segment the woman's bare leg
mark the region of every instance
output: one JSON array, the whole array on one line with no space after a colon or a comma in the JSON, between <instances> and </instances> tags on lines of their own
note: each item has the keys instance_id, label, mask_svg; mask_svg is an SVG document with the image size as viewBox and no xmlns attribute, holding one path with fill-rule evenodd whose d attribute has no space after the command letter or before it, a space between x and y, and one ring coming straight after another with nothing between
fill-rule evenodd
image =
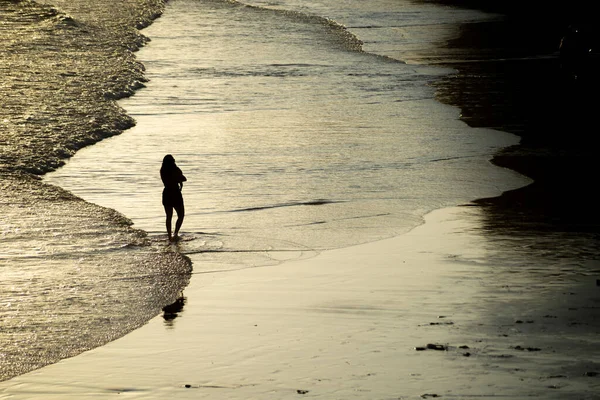
<instances>
[{"instance_id":1,"label":"woman's bare leg","mask_svg":"<svg viewBox=\"0 0 600 400\"><path fill-rule=\"evenodd\" d=\"M171 229L172 221L173 209L172 207L164 206L165 211L166 215L166 227L169 241L173 240L172 239Z\"/></svg>"},{"instance_id":2,"label":"woman's bare leg","mask_svg":"<svg viewBox=\"0 0 600 400\"><path fill-rule=\"evenodd\" d=\"M175 209L177 213L177 217L178 217L176 222L174 234L174 238L178 238L178 234L183 222L185 214L185 210L183 205L180 206L176 207L175 208Z\"/></svg>"}]
</instances>

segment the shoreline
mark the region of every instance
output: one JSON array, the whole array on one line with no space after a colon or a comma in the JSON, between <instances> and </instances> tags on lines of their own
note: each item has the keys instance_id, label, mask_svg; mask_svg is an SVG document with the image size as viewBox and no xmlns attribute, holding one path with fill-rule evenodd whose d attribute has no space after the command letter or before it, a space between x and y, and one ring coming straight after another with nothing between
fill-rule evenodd
<instances>
[{"instance_id":1,"label":"shoreline","mask_svg":"<svg viewBox=\"0 0 600 400\"><path fill-rule=\"evenodd\" d=\"M428 394L452 398L502 395L508 398L542 397L547 399L592 398L600 386L598 375L600 308L588 307L597 296L594 277L575 274L559 279L539 271L535 261L517 271L512 263L488 257L496 246L480 234L481 210L470 206L436 210L426 216L426 223L399 237L321 253L312 259L287 262L276 268L256 268L216 274L194 276L178 309L157 317L139 329L104 346L0 384L0 398L91 399L124 394L150 399L173 397L180 399L204 397L235 399L259 398L268 399L296 398L302 394L315 398L420 398ZM426 349L431 344L444 350Z\"/></svg>"},{"instance_id":2,"label":"shoreline","mask_svg":"<svg viewBox=\"0 0 600 400\"><path fill-rule=\"evenodd\" d=\"M168 338L168 334L162 333L157 329L161 322L160 316L151 320L149 324L133 332L129 335L107 345L85 353L73 359L68 359L51 366L9 381L11 384L4 385L0 383L0 388L9 395L13 391L17 393L16 398L20 398L19 393L26 396L22 398L28 398L32 393L41 395L43 392L45 398L52 398L53 395L57 398L63 398L66 396L75 396L78 398L83 398L87 397L94 398L107 395L113 395L117 393L124 393L137 394L141 397L154 398L160 398L163 396L169 396L176 392L181 398L194 398L200 393L213 396L217 390L216 396L224 396L221 398L248 398L256 395L265 396L262 398L280 398L284 396L294 397L300 394L310 394L316 397L323 396L323 398L332 398L329 396L340 396L343 394L345 399L353 396L356 398L364 398L368 390L378 395L391 395L391 392L380 393L376 391L384 389L377 389L378 385L385 386L387 382L382 378L390 373L378 369L377 372L367 372L367 369L361 370L355 370L349 369L345 372L352 373L347 379L351 383L343 387L341 393L338 388L334 388L324 382L326 378L317 378L311 379L310 368L315 366L305 365L301 366L305 369L300 368L301 374L299 378L300 385L290 380L290 376L280 380L275 379L275 384L262 382L258 385L248 382L236 383L237 381L232 378L246 379L243 375L243 371L235 371L230 375L223 375L199 376L191 375L191 371L187 371L191 365L197 365L195 360L191 358L195 356L199 358L204 357L204 353L197 347L193 348L191 354L187 354L188 352L179 345L171 347L167 347L173 344L171 338ZM462 390L462 394L481 394L482 392L474 391L475 385L492 385L491 387L495 389L509 389L515 391L521 385L523 379L528 382L534 384L534 389L527 389L532 393L537 394L542 393L549 398L562 398L558 394L564 395L565 391L574 390L587 390L587 386L590 381L594 379L592 375L586 376L587 373L596 373L599 367L593 363L589 363L585 365L578 365L577 368L571 365L572 369L567 372L557 372L553 369L545 375L530 370L521 374L517 372L512 372L511 368L515 365L523 366L519 363L530 361L535 358L534 355L538 355L537 351L532 351L517 349L516 346L521 346L525 349L530 348L536 348L540 344L532 343L528 344L524 342L525 339L534 325L538 327L537 323L541 320L543 321L543 329L558 329L557 324L552 322L559 322L562 324L568 323L573 314L563 310L564 313L559 316L553 314L552 318L544 316L552 314L544 314L540 312L533 314L530 308L527 313L519 314L517 310L519 308L515 306L509 309L513 314L508 313L502 316L504 322L512 326L509 328L501 328L505 325L495 325L491 330L496 329L500 330L505 329L513 334L516 330L516 336L521 341L508 342L507 339L502 342L505 346L500 349L491 343L497 338L492 339L493 334L488 332L480 335L485 339L471 337L462 341L457 341L462 338L456 331L464 333L466 327L460 325L461 322L467 324L475 322L464 315L457 313L450 315L454 320L455 316L457 321L462 320L460 322L449 321L454 323L446 325L441 323L440 326L430 325L431 330L439 328L447 330L443 335L432 335L428 333L423 336L426 337L437 343L440 336L444 336L443 345L451 345L451 351L444 352L442 357L437 357L439 354L429 351L422 353L414 353L414 347L427 344L422 337L411 336L412 342L406 341L402 343L404 346L394 354L416 362L416 357L427 358L424 364L427 368L424 367L417 372L412 372L404 366L393 364L401 371L407 374L408 387L403 394L415 397L433 393L448 396L455 395L457 390ZM431 260L437 267L437 271L445 271L444 268L449 264L459 268L453 270L455 274L439 285L450 285L453 281L465 282L474 279L466 274L461 275L459 271L464 271L472 267L472 261L468 260L456 261L453 257L463 258L464 254L455 254L445 245L437 249L433 252L437 258L434 262L427 257L420 258L426 253L431 251L431 239L436 234L449 235L442 238L439 242L459 240L455 234L455 229L462 231L476 231L481 228L474 226L466 227L462 225L466 221L458 219L458 221L451 220L454 212L459 214L469 208L454 208L452 209L445 209L433 211L433 215L443 215L442 220L446 219L445 223L450 227L442 232L436 232L436 223L441 223L439 219L434 218L435 222L430 222L428 226L422 225L414 229L415 233L410 233L396 238L384 240L385 244L377 242L356 246L361 248L360 252L367 248L379 250L366 250L373 253L369 255L375 260L387 265L391 261L383 259L385 254L393 253L397 256L398 248L402 248L408 252L418 260L419 265L424 265ZM382 314L386 315L388 311L396 313L398 310L391 307L390 311L385 303L383 307L379 304L372 308L366 307L362 305L344 304L339 298L329 299L323 294L323 302L332 301L334 305L325 307L320 306L319 313L333 313L343 321L346 315L352 315L359 314L375 316ZM255 271L244 271L246 272L234 273L232 278L225 277L222 281L220 277L216 277L215 280L220 282L219 285L222 285L223 291L213 291L209 290L209 299L206 301L210 302L211 296L215 296L215 303L209 304L214 307L217 301L223 300L228 297L226 290L233 287L232 285L237 285L241 282L242 286L247 285L253 290L255 294L260 292L261 287L260 280L255 277L251 277ZM482 204L484 209L490 208L494 211L496 206L503 217L497 216L497 219L492 220L498 223L506 214L507 210L518 212L510 207L516 202L508 193L497 198L491 199L482 199L474 201L475 204ZM295 282L296 276L292 274L299 274L304 278L311 282L311 278L307 276L308 274L306 268L312 269L315 274L319 275L318 269L309 261L291 262L294 266L290 267L286 262L286 269L292 268L291 273L288 269L288 274L283 273L276 278L270 279L280 279L284 282ZM366 259L360 257L355 248L345 248L347 249L332 250L336 257L328 258L331 251L325 252L329 254L324 256L328 263L337 262L344 262L351 264L348 268L356 272L356 270L359 266L352 264L357 262L354 256L364 261ZM245 318L246 326L241 323L237 326L231 325L227 326L232 329L229 333L231 336L240 331L236 328L252 329L263 324L253 324L247 315L243 315L250 307L240 302L233 303L234 312L229 314L230 317ZM445 387L436 383L430 381L430 378L426 378L426 375L431 374L429 368L435 368L435 364L440 362L446 367L452 368L454 366L459 365L458 371L465 372L466 377L453 383L451 382L457 377L450 372L441 372L439 369L434 371L442 376L441 383L446 385ZM505 380L501 383L495 382L495 378L486 377L482 374L478 374L477 369L490 362L500 369L501 373ZM432 320L436 322L447 322L443 319L434 319L443 314L436 315L431 310L424 319L413 315L411 322L417 326L416 331L421 332L426 330L421 328L421 324L426 325L430 324ZM268 303L272 301L277 302L279 299L281 306L285 309L286 306L291 308L306 307L304 301L290 303L282 293L272 293L277 301L272 298L268 299ZM430 242L426 247L415 249L413 248L414 242L409 241L419 235L424 231L427 232L428 239L424 239L424 242ZM469 254L467 258L474 257L483 257L476 248L472 248L474 244L466 241L458 247L463 251L469 249L475 254ZM591 316L586 318L578 313L576 319L571 321L582 325L587 324L595 329L597 325L593 323L594 319ZM266 323L272 323L272 319L278 315L272 313L269 307L262 303L263 311L267 315L260 318L267 318L260 320ZM175 370L166 372L160 367L164 361L164 356L172 363L178 367ZM547 345L555 349L560 348L563 350L560 343L545 337L546 333L536 332L545 340L549 340ZM333 368L338 362L342 363L346 360L342 354L336 353L330 355L330 359L336 362L329 364ZM199 316L187 314L186 306L184 306L184 312L179 312L181 318L172 320L175 325L189 316L196 318L199 322ZM150 351L150 358L155 364L146 365L146 358L149 349L154 349L156 345L155 340L163 346L160 350L154 350ZM397 329L407 329L411 328L416 329L413 324L408 326L394 326L388 333L391 335L395 333ZM571 354L565 355L561 353L562 360L559 356L550 357L552 362L557 360L562 361L568 360ZM263 345L262 350L271 351L277 346L274 344L270 345L263 341L260 341ZM528 187L526 194L520 194L523 192L517 192L520 199L530 199L531 188ZM125 355L129 355L133 359L134 363L131 367L123 362ZM221 371L226 371L228 359L223 359L219 361ZM470 346L469 351L459 350L459 343L466 343ZM326 288L326 282L318 279L312 283L317 283L319 288ZM526 290L524 284L518 296L513 296L513 300L519 300ZM167 375L158 382L153 382L155 374ZM489 345L488 347L473 345L478 340L482 340ZM424 283L417 280L413 281L414 291L420 290L418 285ZM412 304L418 303L419 294L413 292ZM292 354L292 361L296 362L301 359L301 354ZM580 357L586 356L589 352L591 358L592 351L585 351L576 353ZM218 318L216 314L207 313L201 317ZM250 352L254 356L258 355L247 348L239 350L242 352ZM457 297L453 297L454 304L460 305L461 300ZM444 290L437 288L432 288L424 284L425 290ZM243 363L243 359L236 359L236 354L229 354L233 359ZM114 372L120 368L124 375L120 377ZM134 370L137 375L133 377L125 372ZM305 330L305 326L294 326L298 331ZM586 299L594 298L594 295L586 292L584 296L588 296ZM97 375L108 377L107 380L98 380ZM476 360L471 365L467 365L465 360ZM391 349L389 346L378 350L384 352ZM187 365L185 359L178 359L176 355L181 357L188 356ZM529 323L527 318L534 318L536 323ZM274 336L281 341L284 336L280 334ZM137 348L136 339L140 339L141 347ZM205 373L207 369L198 368L201 374ZM337 375L327 378L332 380L340 378ZM579 334L587 328L577 328ZM214 356L216 360L218 354L218 350L214 350ZM501 358L511 359L509 361L497 361ZM203 289L196 292L196 296L201 292L206 293ZM432 388L426 391L419 388L422 387ZM588 307L584 304L590 304L583 301L581 307ZM190 335L186 337L188 341L193 340ZM287 343L291 347L293 343L284 341L281 343ZM548 389L560 389L562 390L549 391L547 394ZM513 392L515 398L519 397L517 392ZM296 288L297 293L301 293L301 288ZM343 341L342 334L336 337ZM357 355L363 357L365 353L361 352ZM377 370L374 363L372 366L373 371ZM386 303L383 299L379 299L376 301ZM388 379L398 378L387 375ZM296 263L302 263L302 267L298 267ZM194 289L190 286L190 290L198 290L198 286ZM255 313L255 309L251 309L249 313ZM444 340L457 340L449 343ZM198 281L196 276L191 282ZM224 353L228 349L221 347ZM72 380L64 379L66 377L72 377ZM379 280L378 285L385 285ZM584 286L589 288L589 281ZM199 298L195 297L194 301L200 301ZM421 304L427 309L428 304ZM274 361L267 358L265 362ZM224 346L222 342L217 342L219 345ZM321 388L326 388L326 391L320 391ZM418 250L422 250L422 254L418 254ZM449 288L446 293L453 292ZM419 373L418 377L411 375ZM234 299L228 298L229 301L235 301ZM576 282L577 278L570 278ZM229 282L229 279L233 279L233 283ZM175 354L168 354L171 350ZM464 356L468 352L471 356ZM300 393L306 389L307 393ZM401 259L395 258L398 263ZM596 340L591 337L589 341ZM86 373L89 378L85 380ZM535 282L530 284L535 287ZM337 328L344 329L341 325ZM301 337L296 339L301 342ZM437 282L429 282L430 285ZM290 317L290 315L284 315L284 317ZM366 320L371 321L370 316ZM543 382L538 385L535 385L538 382ZM560 329L565 327L561 324ZM495 289L502 291L499 287ZM192 345L189 341L185 343ZM449 392L448 386L452 388ZM291 321L284 318L284 321ZM541 349L546 350L547 346ZM394 390L401 390L399 387ZM494 213L490 211L490 216ZM399 245L398 242L405 243ZM565 292L561 294L565 297ZM94 385L89 383L94 381ZM185 386L190 384L190 388ZM540 196L546 196L545 193ZM480 272L481 267L477 269ZM518 324L516 321L522 321ZM377 376L381 378L372 378ZM577 298L576 301L582 300ZM394 322L387 321L391 324ZM479 240L483 240L480 236ZM400 238L404 238L403 242ZM339 286L337 290L341 290ZM476 264L480 261L475 261ZM263 291L266 288L262 287ZM226 307L223 306L223 311ZM496 356L500 357L497 360ZM266 370L261 371L266 373ZM178 373L181 376L177 377ZM514 383L515 386L510 386ZM449 215L444 213L451 213ZM346 299L343 301L350 301ZM373 352L377 351L376 348ZM478 366L477 368L473 364ZM184 377L188 380L183 379ZM368 277L363 278L368 279ZM363 388L368 387L368 389Z\"/></svg>"}]
</instances>

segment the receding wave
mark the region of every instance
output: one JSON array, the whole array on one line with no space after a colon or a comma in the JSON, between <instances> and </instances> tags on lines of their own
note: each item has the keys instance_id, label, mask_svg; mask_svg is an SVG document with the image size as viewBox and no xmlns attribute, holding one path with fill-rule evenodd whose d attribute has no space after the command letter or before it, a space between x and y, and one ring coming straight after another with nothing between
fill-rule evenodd
<instances>
[{"instance_id":1,"label":"receding wave","mask_svg":"<svg viewBox=\"0 0 600 400\"><path fill-rule=\"evenodd\" d=\"M266 8L254 5L247 4L236 0L220 0L223 2L231 4L235 4L259 11L260 12L276 12L282 14L291 19L311 24L317 24L326 27L331 34L330 36L331 42L341 48L351 51L363 52L363 42L346 28L345 26L331 19L316 15L311 15L297 11L289 10Z\"/></svg>"}]
</instances>

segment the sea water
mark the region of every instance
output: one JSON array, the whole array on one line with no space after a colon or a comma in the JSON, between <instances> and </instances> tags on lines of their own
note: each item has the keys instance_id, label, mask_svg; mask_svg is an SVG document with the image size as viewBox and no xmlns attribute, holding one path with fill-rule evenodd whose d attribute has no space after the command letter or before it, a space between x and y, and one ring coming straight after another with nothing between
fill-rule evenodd
<instances>
[{"instance_id":1,"label":"sea water","mask_svg":"<svg viewBox=\"0 0 600 400\"><path fill-rule=\"evenodd\" d=\"M164 154L172 154L188 179L183 188L186 209L181 252L199 255L193 271L215 270L215 262L228 268L273 264L289 257L376 240L400 234L420 224L427 211L488 196L525 184L527 180L512 172L492 166L488 160L496 150L518 142L514 135L469 127L458 120L460 110L437 103L429 83L449 70L414 63L433 58L433 42L452 33L449 23L483 17L479 13L413 5L402 1L352 2L252 2L176 0L169 3L164 15L144 32L152 41L138 53L150 82L132 98L119 102L138 123L131 130L78 153L66 166L46 177L47 181L67 189L93 203L118 210L135 222L135 226L164 239L164 214L160 200L162 186L158 172Z\"/></svg>"},{"instance_id":2,"label":"sea water","mask_svg":"<svg viewBox=\"0 0 600 400\"><path fill-rule=\"evenodd\" d=\"M67 189L87 203L54 186L42 187L28 179L2 174L2 297L1 306L2 379L72 355L118 337L152 317L187 279L169 253L191 257L195 274L257 266L275 267L286 259L310 256L323 250L372 241L404 233L421 223L424 214L434 209L494 195L529 182L513 172L492 166L488 161L497 149L516 143L517 137L499 132L469 128L459 120L459 110L436 103L430 82L451 71L433 66L444 58L435 45L455 34L455 23L489 18L476 12L412 4L407 1L258 1L246 3L215 0L171 0L163 16L143 32L153 40L137 54L150 81L131 98L118 102L137 123L124 133L77 152L64 167L44 177L44 182ZM164 154L172 154L188 179L183 188L186 210L181 243L170 246L166 240L158 170ZM82 128L92 122L90 108L67 113L63 98L54 106L3 119L2 146L14 127L69 125L63 119L75 119ZM49 12L50 18L21 33L31 52L42 49L48 33L64 35L78 27L94 36L95 3L90 2L89 21L82 10L68 18ZM77 68L92 43L75 36L69 58L53 67L61 68L54 93L62 94L86 84ZM27 90L41 83L21 77L0 87L26 101L37 92ZM23 158L24 149L3 147L2 162L33 168L45 160ZM24 145L45 148L54 132L45 132ZM49 146L47 159L53 168L62 148ZM94 74L103 74L102 63L111 49L100 53ZM31 63L29 67L41 69L37 77L49 76L43 63ZM21 205L12 205L16 187ZM11 6L35 8L35 2ZM129 230L127 218L137 230Z\"/></svg>"}]
</instances>

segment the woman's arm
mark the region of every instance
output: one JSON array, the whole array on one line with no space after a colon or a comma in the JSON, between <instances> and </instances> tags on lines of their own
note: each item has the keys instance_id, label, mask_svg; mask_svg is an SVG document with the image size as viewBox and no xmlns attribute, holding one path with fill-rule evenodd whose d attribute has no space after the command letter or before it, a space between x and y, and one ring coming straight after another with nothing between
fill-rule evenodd
<instances>
[{"instance_id":1,"label":"woman's arm","mask_svg":"<svg viewBox=\"0 0 600 400\"><path fill-rule=\"evenodd\" d=\"M186 178L180 170L180 178L178 183L179 187L180 192L181 191L183 187L183 182L186 182L187 180Z\"/></svg>"}]
</instances>

